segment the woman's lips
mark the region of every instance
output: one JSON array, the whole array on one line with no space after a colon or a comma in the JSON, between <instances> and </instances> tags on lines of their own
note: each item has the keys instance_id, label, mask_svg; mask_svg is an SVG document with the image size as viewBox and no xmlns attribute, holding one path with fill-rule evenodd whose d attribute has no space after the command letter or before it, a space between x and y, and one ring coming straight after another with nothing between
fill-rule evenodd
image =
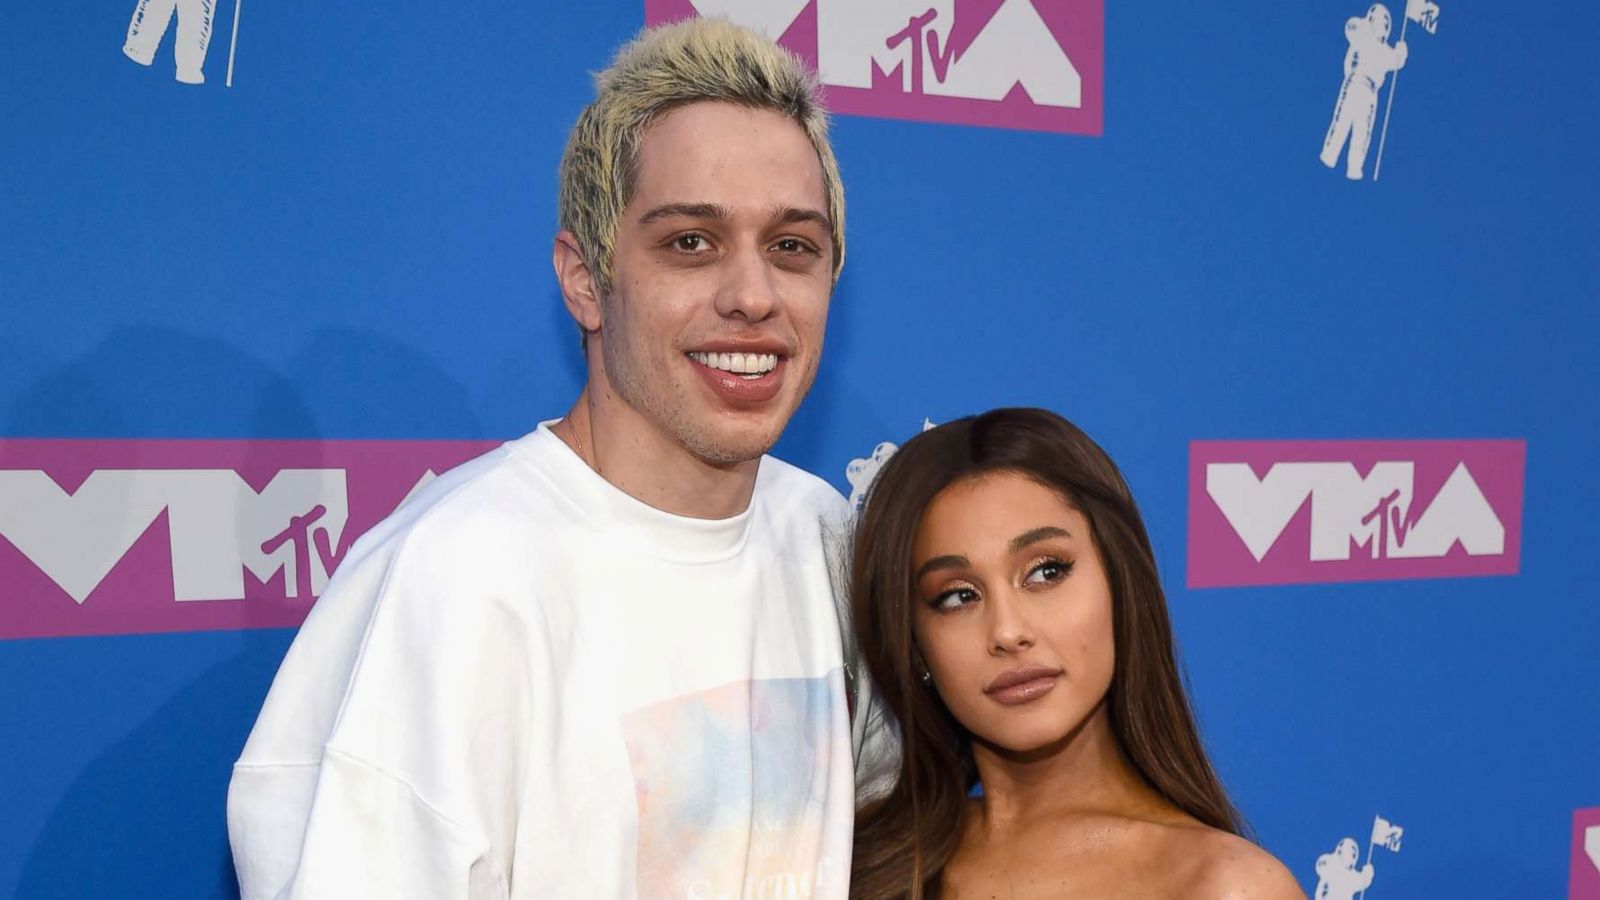
<instances>
[{"instance_id":1,"label":"woman's lips","mask_svg":"<svg viewBox=\"0 0 1600 900\"><path fill-rule=\"evenodd\" d=\"M1058 668L1039 666L1030 666L1009 670L999 675L983 689L986 694L1002 705L1018 705L1032 701L1053 690L1063 672Z\"/></svg>"}]
</instances>

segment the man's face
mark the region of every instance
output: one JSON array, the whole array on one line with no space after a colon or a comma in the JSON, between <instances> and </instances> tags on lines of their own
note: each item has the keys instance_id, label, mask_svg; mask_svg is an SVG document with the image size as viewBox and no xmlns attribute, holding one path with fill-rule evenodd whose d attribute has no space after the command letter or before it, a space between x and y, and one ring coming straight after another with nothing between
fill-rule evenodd
<instances>
[{"instance_id":1,"label":"man's face","mask_svg":"<svg viewBox=\"0 0 1600 900\"><path fill-rule=\"evenodd\" d=\"M648 423L703 460L720 464L756 459L774 444L813 381L821 350L832 279L833 253L821 164L799 124L777 113L718 102L701 102L678 108L653 123L642 138L634 192L617 225L612 294L602 300L602 324L596 335L606 376L615 392Z\"/></svg>"}]
</instances>

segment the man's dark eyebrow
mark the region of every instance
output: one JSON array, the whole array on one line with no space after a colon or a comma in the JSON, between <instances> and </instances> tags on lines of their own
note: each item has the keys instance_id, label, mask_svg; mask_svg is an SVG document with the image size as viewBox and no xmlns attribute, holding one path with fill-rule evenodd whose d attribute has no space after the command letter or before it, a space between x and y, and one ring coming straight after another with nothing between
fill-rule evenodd
<instances>
[{"instance_id":1,"label":"man's dark eyebrow","mask_svg":"<svg viewBox=\"0 0 1600 900\"><path fill-rule=\"evenodd\" d=\"M773 219L775 224L797 224L810 222L818 224L831 233L832 225L831 221L826 214L817 210L805 208L786 207L777 211Z\"/></svg>"},{"instance_id":2,"label":"man's dark eyebrow","mask_svg":"<svg viewBox=\"0 0 1600 900\"><path fill-rule=\"evenodd\" d=\"M654 208L644 213L638 220L638 224L645 225L662 219L674 217L721 220L731 218L731 213L727 208L715 203L669 203Z\"/></svg>"},{"instance_id":3,"label":"man's dark eyebrow","mask_svg":"<svg viewBox=\"0 0 1600 900\"><path fill-rule=\"evenodd\" d=\"M961 568L970 566L970 562L966 557L957 555L944 555L931 558L922 564L917 570L914 576L914 580L919 580L932 571L940 569Z\"/></svg>"},{"instance_id":4,"label":"man's dark eyebrow","mask_svg":"<svg viewBox=\"0 0 1600 900\"><path fill-rule=\"evenodd\" d=\"M1015 553L1035 543L1054 537L1070 538L1071 534L1064 529L1054 526L1042 526L1023 533L1012 540L1009 546L1010 552Z\"/></svg>"}]
</instances>

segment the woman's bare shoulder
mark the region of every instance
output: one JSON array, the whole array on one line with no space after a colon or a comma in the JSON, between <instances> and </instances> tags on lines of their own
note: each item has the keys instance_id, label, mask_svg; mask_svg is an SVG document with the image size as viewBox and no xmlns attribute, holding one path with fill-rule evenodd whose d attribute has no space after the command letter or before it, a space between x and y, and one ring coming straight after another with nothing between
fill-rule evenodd
<instances>
[{"instance_id":1,"label":"woman's bare shoulder","mask_svg":"<svg viewBox=\"0 0 1600 900\"><path fill-rule=\"evenodd\" d=\"M1191 838L1195 844L1197 866L1193 872L1193 896L1205 900L1305 900L1305 895L1293 875L1278 859L1247 839L1218 829L1200 827Z\"/></svg>"}]
</instances>

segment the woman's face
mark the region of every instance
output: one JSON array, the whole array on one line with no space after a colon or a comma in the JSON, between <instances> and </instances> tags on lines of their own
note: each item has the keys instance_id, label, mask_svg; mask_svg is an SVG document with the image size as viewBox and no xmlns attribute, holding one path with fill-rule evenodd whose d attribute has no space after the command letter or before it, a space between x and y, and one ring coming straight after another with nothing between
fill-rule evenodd
<instances>
[{"instance_id":1,"label":"woman's face","mask_svg":"<svg viewBox=\"0 0 1600 900\"><path fill-rule=\"evenodd\" d=\"M1111 592L1085 517L1054 491L1019 473L1001 472L963 478L941 491L926 509L915 538L912 563L915 576L914 632L940 697L958 721L976 737L1005 750L1026 753L1065 739L1094 715L1108 691L1115 665Z\"/></svg>"}]
</instances>

